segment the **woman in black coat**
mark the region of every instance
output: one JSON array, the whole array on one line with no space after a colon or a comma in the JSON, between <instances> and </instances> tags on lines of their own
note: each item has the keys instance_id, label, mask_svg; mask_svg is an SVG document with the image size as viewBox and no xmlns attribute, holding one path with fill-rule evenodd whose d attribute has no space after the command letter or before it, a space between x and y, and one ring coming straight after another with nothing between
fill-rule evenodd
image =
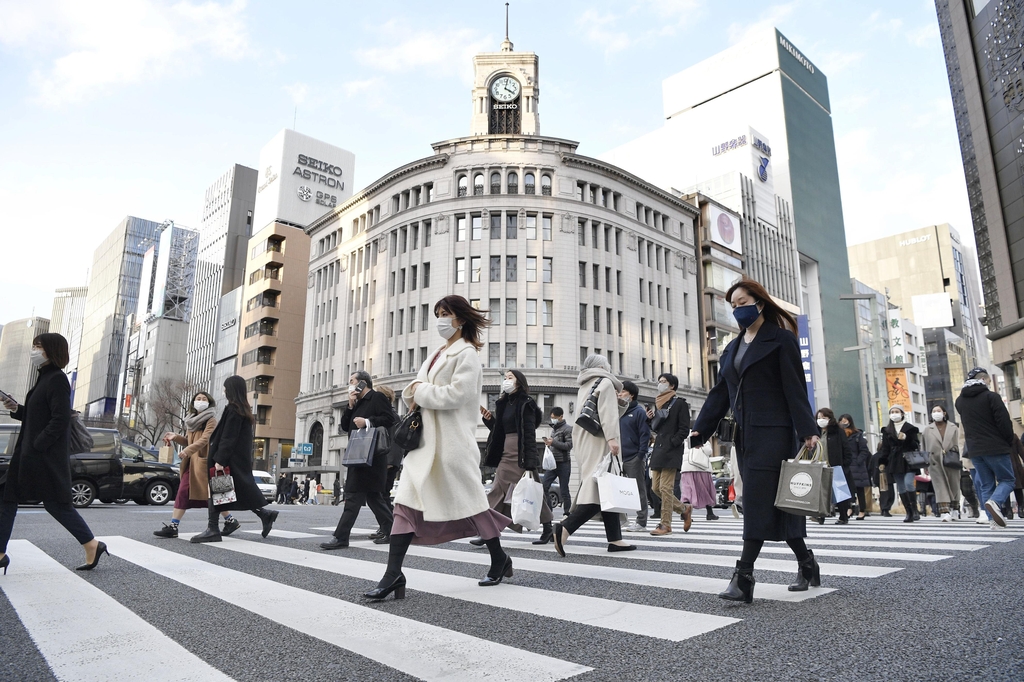
<instances>
[{"instance_id":1,"label":"woman in black coat","mask_svg":"<svg viewBox=\"0 0 1024 682\"><path fill-rule=\"evenodd\" d=\"M660 522L649 534L656 536L669 535L672 531L672 514L674 510L682 515L684 533L689 531L692 520L692 504L680 502L675 495L676 478L682 466L684 451L690 428L690 416L688 403L676 394L678 387L678 379L674 374L664 373L658 377L659 392L655 402L655 407L648 410L648 416L651 420L651 430L654 436L654 444L649 464L652 481L652 491L660 498Z\"/></svg>"},{"instance_id":2,"label":"woman in black coat","mask_svg":"<svg viewBox=\"0 0 1024 682\"><path fill-rule=\"evenodd\" d=\"M345 495L344 509L331 541L320 545L322 549L329 550L348 548L351 530L363 505L368 505L380 526L372 541L377 544L389 544L393 521L393 514L387 498L391 490L387 487L388 461L386 454L374 455L370 466L349 466L344 487ZM341 417L341 429L351 435L353 430L381 427L389 429L399 420L388 398L380 392L373 390L372 378L366 371L357 371L350 376L349 402Z\"/></svg>"},{"instance_id":3,"label":"woman in black coat","mask_svg":"<svg viewBox=\"0 0 1024 682\"><path fill-rule=\"evenodd\" d=\"M63 369L69 362L68 344L64 337L55 333L45 333L34 338L28 361L38 368L39 375L35 386L28 392L24 405L19 405L11 396L5 396L2 405L11 412L11 418L22 422L7 474L0 511L0 565L5 575L11 560L6 552L17 512L19 502L42 501L47 512L71 533L85 550L86 563L75 570L93 570L106 550L106 544L97 541L87 525L72 504L69 446L71 412L69 383Z\"/></svg>"},{"instance_id":4,"label":"woman in black coat","mask_svg":"<svg viewBox=\"0 0 1024 682\"><path fill-rule=\"evenodd\" d=\"M507 370L501 385L501 395L497 400L494 414L481 407L484 423L491 432L485 448L484 466L496 467L493 485L487 497L491 508L506 516L511 516L510 505L506 501L517 484L528 470L539 483L538 472L541 466L541 453L536 436L536 428L542 417L541 411L531 396L526 376L518 370ZM543 529L539 544L544 544L552 538L552 512L548 504L542 504L540 518ZM521 533L524 528L518 524L511 524L508 528ZM481 547L484 540L477 539L470 542Z\"/></svg>"},{"instance_id":5,"label":"woman in black coat","mask_svg":"<svg viewBox=\"0 0 1024 682\"><path fill-rule=\"evenodd\" d=\"M237 501L215 506L212 495L209 504L209 521L207 530L191 538L191 543L220 542L222 538L218 525L219 514L226 510L250 510L262 520L262 537L267 537L278 515L278 511L268 511L264 509L267 503L252 474L254 419L246 398L246 384L242 377L233 374L224 381L226 404L220 420L210 439L208 468L215 469L215 475L222 475L227 468L234 484Z\"/></svg>"},{"instance_id":6,"label":"woman in black coat","mask_svg":"<svg viewBox=\"0 0 1024 682\"><path fill-rule=\"evenodd\" d=\"M882 430L882 437L878 452L880 469L883 465L889 481L894 485L906 510L905 522L912 522L920 519L916 507L916 490L915 475L921 470L908 467L904 458L904 452L920 451L920 430L914 425L906 420L903 408L894 404L889 411L890 421Z\"/></svg>"},{"instance_id":7,"label":"woman in black coat","mask_svg":"<svg viewBox=\"0 0 1024 682\"><path fill-rule=\"evenodd\" d=\"M839 425L846 435L850 443L852 458L849 471L848 483L857 497L859 513L855 520L862 520L868 516L868 505L872 484L870 472L870 461L872 456L863 432L855 427L855 422L850 414L842 414L839 419Z\"/></svg>"},{"instance_id":8,"label":"woman in black coat","mask_svg":"<svg viewBox=\"0 0 1024 682\"><path fill-rule=\"evenodd\" d=\"M739 429L735 445L743 486L743 550L727 590L719 595L723 599L751 602L753 594L753 566L764 541L785 541L794 552L799 562L797 581L789 587L793 592L821 584L817 563L805 544L806 518L777 510L774 505L782 463L796 454L800 440L809 447L817 445L819 432L809 403L793 317L773 301L761 284L744 278L732 286L727 296L733 307L733 314L744 333L728 345L721 356L719 381L710 392L694 427L693 435L703 442L715 433L720 422L731 409Z\"/></svg>"},{"instance_id":9,"label":"woman in black coat","mask_svg":"<svg viewBox=\"0 0 1024 682\"><path fill-rule=\"evenodd\" d=\"M851 468L854 455L851 441L847 438L846 433L837 422L833 411L828 408L820 408L816 415L818 427L822 429L822 437L825 444L829 466L841 469L849 487L853 488ZM839 514L836 524L841 525L848 524L852 504L850 498L837 503ZM818 523L824 523L823 516Z\"/></svg>"}]
</instances>

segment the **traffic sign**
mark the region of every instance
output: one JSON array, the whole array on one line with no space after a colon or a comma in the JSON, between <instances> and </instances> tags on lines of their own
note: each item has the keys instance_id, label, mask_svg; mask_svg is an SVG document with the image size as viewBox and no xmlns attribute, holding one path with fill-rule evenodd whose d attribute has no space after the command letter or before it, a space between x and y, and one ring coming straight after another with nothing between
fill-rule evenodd
<instances>
[{"instance_id":1,"label":"traffic sign","mask_svg":"<svg viewBox=\"0 0 1024 682\"><path fill-rule=\"evenodd\" d=\"M292 455L307 456L312 456L313 452L313 443L296 443L292 450Z\"/></svg>"}]
</instances>

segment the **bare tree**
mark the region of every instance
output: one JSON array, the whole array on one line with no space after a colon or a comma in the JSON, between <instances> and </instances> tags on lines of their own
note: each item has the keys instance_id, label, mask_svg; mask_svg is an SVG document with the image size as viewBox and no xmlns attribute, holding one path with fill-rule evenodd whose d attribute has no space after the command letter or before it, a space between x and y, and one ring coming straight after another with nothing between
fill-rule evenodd
<instances>
[{"instance_id":1,"label":"bare tree","mask_svg":"<svg viewBox=\"0 0 1024 682\"><path fill-rule=\"evenodd\" d=\"M128 423L122 416L121 431L125 436L157 446L165 432L184 433L184 422L195 387L185 379L165 377L153 382L146 391L135 397L134 414L134 423Z\"/></svg>"}]
</instances>

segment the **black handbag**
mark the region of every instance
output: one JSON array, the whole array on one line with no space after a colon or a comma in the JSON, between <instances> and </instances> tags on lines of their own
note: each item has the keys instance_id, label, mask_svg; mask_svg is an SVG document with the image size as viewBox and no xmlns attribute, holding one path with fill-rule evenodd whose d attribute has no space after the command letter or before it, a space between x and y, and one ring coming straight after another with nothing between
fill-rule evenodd
<instances>
[{"instance_id":1,"label":"black handbag","mask_svg":"<svg viewBox=\"0 0 1024 682\"><path fill-rule=\"evenodd\" d=\"M656 410L650 426L651 430L656 434L667 419L668 419L669 413L677 398L675 395L669 402L666 407Z\"/></svg>"},{"instance_id":2,"label":"black handbag","mask_svg":"<svg viewBox=\"0 0 1024 682\"><path fill-rule=\"evenodd\" d=\"M574 422L589 433L596 436L602 435L603 431L600 421L600 417L598 409L596 391L602 380L598 379L594 384L581 410L580 415Z\"/></svg>"},{"instance_id":3,"label":"black handbag","mask_svg":"<svg viewBox=\"0 0 1024 682\"><path fill-rule=\"evenodd\" d=\"M401 419L395 431L393 442L399 447L408 452L419 448L422 440L422 416L419 408L414 408Z\"/></svg>"},{"instance_id":4,"label":"black handbag","mask_svg":"<svg viewBox=\"0 0 1024 682\"><path fill-rule=\"evenodd\" d=\"M384 456L390 451L392 442L391 435L387 427L379 426L375 428L377 432L375 455Z\"/></svg>"},{"instance_id":5,"label":"black handbag","mask_svg":"<svg viewBox=\"0 0 1024 682\"><path fill-rule=\"evenodd\" d=\"M930 458L930 452L918 450L916 451L907 451L903 453L903 455L907 468L912 469L925 468L929 466Z\"/></svg>"},{"instance_id":6,"label":"black handbag","mask_svg":"<svg viewBox=\"0 0 1024 682\"><path fill-rule=\"evenodd\" d=\"M942 464L944 467L958 470L962 469L962 463L958 447L954 446L947 450L943 451L942 458Z\"/></svg>"}]
</instances>

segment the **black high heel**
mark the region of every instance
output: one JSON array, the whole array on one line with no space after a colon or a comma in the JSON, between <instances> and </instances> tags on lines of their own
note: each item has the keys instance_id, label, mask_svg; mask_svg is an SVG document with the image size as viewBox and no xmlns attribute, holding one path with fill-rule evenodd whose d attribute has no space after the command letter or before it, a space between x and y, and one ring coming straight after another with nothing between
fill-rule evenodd
<instances>
[{"instance_id":1,"label":"black high heel","mask_svg":"<svg viewBox=\"0 0 1024 682\"><path fill-rule=\"evenodd\" d=\"M92 562L76 567L75 571L92 571L98 564L102 555L105 553L109 556L109 552L105 543L99 542L97 546L96 553Z\"/></svg>"},{"instance_id":2,"label":"black high heel","mask_svg":"<svg viewBox=\"0 0 1024 682\"><path fill-rule=\"evenodd\" d=\"M561 523L554 524L553 533L553 537L556 553L560 556L564 558L566 555L563 544L562 533L563 527Z\"/></svg>"},{"instance_id":3,"label":"black high heel","mask_svg":"<svg viewBox=\"0 0 1024 682\"><path fill-rule=\"evenodd\" d=\"M397 577L392 580L390 584L385 584L384 579L375 589L363 594L365 598L376 601L380 601L386 598L390 594L394 592L396 600L405 598L406 588L406 579L404 574L400 573Z\"/></svg>"},{"instance_id":4,"label":"black high heel","mask_svg":"<svg viewBox=\"0 0 1024 682\"><path fill-rule=\"evenodd\" d=\"M3 568L4 575L8 574L7 573L7 569L10 564L10 560L9 555L5 555L0 561L0 568Z\"/></svg>"},{"instance_id":5,"label":"black high heel","mask_svg":"<svg viewBox=\"0 0 1024 682\"><path fill-rule=\"evenodd\" d=\"M482 580L478 584L483 587L499 585L504 578L509 578L513 577L512 558L506 554L506 559L501 570L496 577L493 577L489 574Z\"/></svg>"}]
</instances>

